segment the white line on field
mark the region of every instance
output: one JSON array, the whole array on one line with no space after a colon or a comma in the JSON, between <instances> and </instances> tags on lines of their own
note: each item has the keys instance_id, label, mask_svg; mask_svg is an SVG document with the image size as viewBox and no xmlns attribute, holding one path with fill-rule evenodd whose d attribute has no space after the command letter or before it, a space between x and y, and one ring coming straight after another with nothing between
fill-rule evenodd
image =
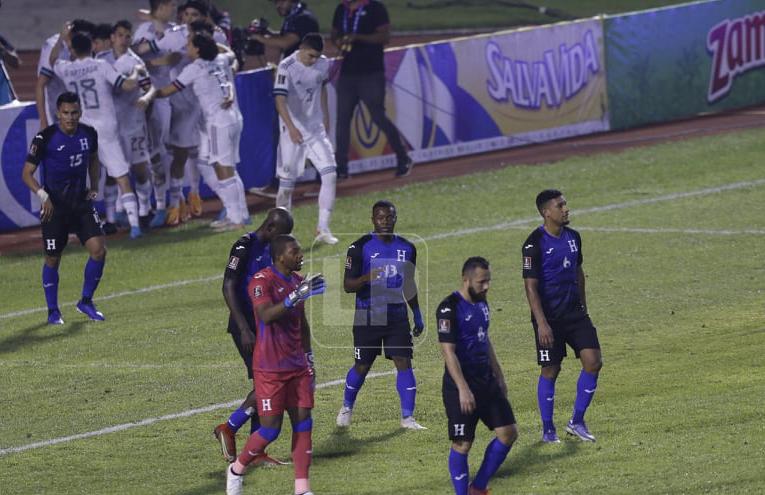
<instances>
[{"instance_id":1,"label":"white line on field","mask_svg":"<svg viewBox=\"0 0 765 495\"><path fill-rule=\"evenodd\" d=\"M242 399L237 400L224 403L215 404L203 407L157 417L144 419L133 423L126 423L109 427L94 431L46 440L16 447L12 447L0 449L0 456L11 454L73 441L117 432L142 426L147 426L158 422L177 419L214 411L221 409L231 408L241 404ZM315 388L320 389L345 383L345 378L319 384ZM392 375L396 373L394 369L393 371L369 373L366 379Z\"/></svg>"},{"instance_id":2,"label":"white line on field","mask_svg":"<svg viewBox=\"0 0 765 495\"><path fill-rule=\"evenodd\" d=\"M705 229L683 228L652 228L630 227L590 227L577 225L573 227L578 231L600 232L611 233L627 233L650 234L686 234L691 235L695 234L715 236L729 236L752 235L765 235L765 229L741 229L737 230L725 229ZM507 227L516 230L527 229L527 226L517 226Z\"/></svg>"},{"instance_id":3,"label":"white line on field","mask_svg":"<svg viewBox=\"0 0 765 495\"><path fill-rule=\"evenodd\" d=\"M682 199L759 186L765 184L765 178L756 180L731 183L719 186L684 192L675 193L649 198L634 200L587 208L577 209L574 213L577 217L584 214L602 212ZM441 233L422 238L425 241L436 240L507 229L533 222L539 221L539 216L534 216L493 225L455 230ZM222 274L196 279L184 280L127 291L120 292L98 297L98 301L102 301L130 295L152 292L158 290L203 282L209 282L222 279ZM47 307L40 307L0 314L0 319L12 318L45 311ZM74 306L77 301L64 303L60 306Z\"/></svg>"}]
</instances>

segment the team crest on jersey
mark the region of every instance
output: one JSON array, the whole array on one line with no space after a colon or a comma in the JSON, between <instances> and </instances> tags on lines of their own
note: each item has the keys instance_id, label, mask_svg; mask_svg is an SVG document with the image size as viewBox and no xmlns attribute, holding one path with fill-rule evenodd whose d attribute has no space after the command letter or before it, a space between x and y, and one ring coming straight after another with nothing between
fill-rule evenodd
<instances>
[{"instance_id":1,"label":"team crest on jersey","mask_svg":"<svg viewBox=\"0 0 765 495\"><path fill-rule=\"evenodd\" d=\"M352 267L352 257L348 256L346 258L345 264L345 268L347 269L351 269Z\"/></svg>"},{"instance_id":2,"label":"team crest on jersey","mask_svg":"<svg viewBox=\"0 0 765 495\"><path fill-rule=\"evenodd\" d=\"M531 269L532 265L532 257L524 256L523 259L523 268L524 270L528 270Z\"/></svg>"},{"instance_id":3,"label":"team crest on jersey","mask_svg":"<svg viewBox=\"0 0 765 495\"><path fill-rule=\"evenodd\" d=\"M439 319L438 322L438 332L441 333L450 333L450 323L451 323L449 319Z\"/></svg>"},{"instance_id":4,"label":"team crest on jersey","mask_svg":"<svg viewBox=\"0 0 765 495\"><path fill-rule=\"evenodd\" d=\"M239 261L239 257L231 256L228 266L229 269L236 270L238 266Z\"/></svg>"}]
</instances>

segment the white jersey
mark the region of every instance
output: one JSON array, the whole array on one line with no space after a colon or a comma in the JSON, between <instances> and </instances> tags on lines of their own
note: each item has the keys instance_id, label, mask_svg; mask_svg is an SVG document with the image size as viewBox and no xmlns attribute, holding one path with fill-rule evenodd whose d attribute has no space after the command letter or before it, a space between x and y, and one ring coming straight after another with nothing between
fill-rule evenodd
<instances>
[{"instance_id":1,"label":"white jersey","mask_svg":"<svg viewBox=\"0 0 765 495\"><path fill-rule=\"evenodd\" d=\"M233 125L242 119L236 100L233 71L231 65L235 59L233 54L220 53L213 61L207 61L200 58L185 67L173 84L180 90L187 88L192 89L198 100L201 107L205 122L209 125L222 126ZM221 104L231 95L234 99L234 104L225 110Z\"/></svg>"},{"instance_id":2,"label":"white jersey","mask_svg":"<svg viewBox=\"0 0 765 495\"><path fill-rule=\"evenodd\" d=\"M147 79L142 79L134 90L128 92L119 90L115 92L113 96L116 113L121 132L132 132L136 128L141 129L146 125L145 112L135 105L136 101L144 94L141 88L147 87L151 82ZM141 58L131 50L129 49L122 55L117 60L112 50L100 53L97 58L105 61L115 68L118 73L126 77L130 75L136 66L145 69L146 67Z\"/></svg>"},{"instance_id":3,"label":"white jersey","mask_svg":"<svg viewBox=\"0 0 765 495\"><path fill-rule=\"evenodd\" d=\"M37 75L44 75L51 78L45 88L46 114L49 124L53 124L55 120L56 104L56 100L60 94L66 91L63 81L56 76L50 64L49 60L51 51L58 41L60 34L55 34L47 39L41 48L37 71ZM61 46L58 57L59 60L70 60L70 52L65 44Z\"/></svg>"},{"instance_id":4,"label":"white jersey","mask_svg":"<svg viewBox=\"0 0 765 495\"><path fill-rule=\"evenodd\" d=\"M297 59L298 51L281 61L278 67L273 92L274 96L285 96L290 117L297 128L304 136L318 134L324 130L324 117L321 106L321 92L324 85L329 81L330 61L323 55L310 68Z\"/></svg>"},{"instance_id":5,"label":"white jersey","mask_svg":"<svg viewBox=\"0 0 765 495\"><path fill-rule=\"evenodd\" d=\"M146 41L152 46L152 52L144 56L145 59L157 58L156 49L153 43L163 38L165 33L169 31L173 26L173 24L167 24L163 30L158 30L154 22L150 21L141 24L137 27L133 36L134 42L136 44ZM164 66L155 67L151 66L148 68L151 79L155 87L160 88L168 85L172 80L170 73L170 66Z\"/></svg>"},{"instance_id":6,"label":"white jersey","mask_svg":"<svg viewBox=\"0 0 765 495\"><path fill-rule=\"evenodd\" d=\"M116 115L113 98L113 91L120 88L126 79L105 61L88 57L72 61L57 60L54 66L54 73L64 81L66 87L79 95L81 103L83 122L96 128L100 134L108 135L112 132L116 138Z\"/></svg>"}]
</instances>

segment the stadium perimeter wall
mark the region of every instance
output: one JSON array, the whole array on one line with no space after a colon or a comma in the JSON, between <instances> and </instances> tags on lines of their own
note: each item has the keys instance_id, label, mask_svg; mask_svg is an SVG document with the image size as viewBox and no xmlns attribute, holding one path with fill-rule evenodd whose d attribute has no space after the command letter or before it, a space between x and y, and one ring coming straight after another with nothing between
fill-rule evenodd
<instances>
[{"instance_id":1,"label":"stadium perimeter wall","mask_svg":"<svg viewBox=\"0 0 765 495\"><path fill-rule=\"evenodd\" d=\"M387 109L408 145L415 161L428 161L683 118L753 105L765 101L765 74L753 69L765 64L765 0L717 0L630 14L502 32L387 50L386 55ZM0 232L39 224L39 202L20 181L28 144L40 126L34 104L16 102L0 108ZM272 70L259 70L238 74L236 83L244 124L238 168L246 187L266 185L272 178L275 148L273 138ZM395 166L394 157L383 134L370 120L367 110L360 106L352 121L350 171L356 173ZM334 63L329 91L331 109L336 103L335 86L340 62ZM303 178L310 179L314 173L310 169Z\"/></svg>"}]
</instances>

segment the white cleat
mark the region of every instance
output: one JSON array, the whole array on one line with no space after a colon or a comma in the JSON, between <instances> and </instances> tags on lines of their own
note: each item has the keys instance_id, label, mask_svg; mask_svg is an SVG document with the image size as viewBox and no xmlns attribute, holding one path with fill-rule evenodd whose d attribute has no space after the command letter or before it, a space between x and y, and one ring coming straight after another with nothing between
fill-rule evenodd
<instances>
[{"instance_id":1,"label":"white cleat","mask_svg":"<svg viewBox=\"0 0 765 495\"><path fill-rule=\"evenodd\" d=\"M343 406L340 410L337 416L336 423L338 427L349 427L351 424L352 412L354 411L350 408Z\"/></svg>"},{"instance_id":2,"label":"white cleat","mask_svg":"<svg viewBox=\"0 0 765 495\"><path fill-rule=\"evenodd\" d=\"M427 428L417 423L413 416L409 416L401 420L401 427L406 429L415 430L426 430Z\"/></svg>"},{"instance_id":3,"label":"white cleat","mask_svg":"<svg viewBox=\"0 0 765 495\"><path fill-rule=\"evenodd\" d=\"M334 237L330 231L323 231L318 233L314 240L315 243L324 243L330 245L334 245L338 243L338 238Z\"/></svg>"},{"instance_id":4,"label":"white cleat","mask_svg":"<svg viewBox=\"0 0 765 495\"><path fill-rule=\"evenodd\" d=\"M243 475L237 475L232 472L232 464L227 467L226 494L227 495L241 495L243 492Z\"/></svg>"}]
</instances>

